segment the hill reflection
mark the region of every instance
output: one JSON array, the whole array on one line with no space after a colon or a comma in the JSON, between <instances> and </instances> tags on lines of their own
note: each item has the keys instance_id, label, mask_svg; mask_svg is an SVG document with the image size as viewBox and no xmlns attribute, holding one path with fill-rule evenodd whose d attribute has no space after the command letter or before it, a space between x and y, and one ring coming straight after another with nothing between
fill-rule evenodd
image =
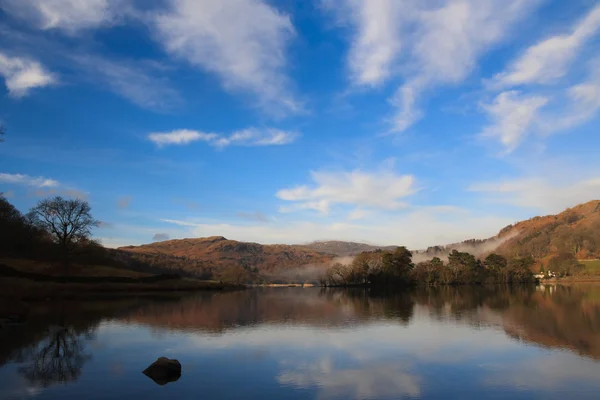
<instances>
[{"instance_id":1,"label":"hill reflection","mask_svg":"<svg viewBox=\"0 0 600 400\"><path fill-rule=\"evenodd\" d=\"M559 286L543 288L451 287L436 288L401 294L385 294L371 293L361 290L275 289L252 290L233 293L211 293L183 299L179 302L169 303L150 303L137 309L121 320L142 324L161 329L214 333L260 324L302 325L316 327L340 327L371 323L384 320L404 325L409 323L416 313L440 320L451 320L473 326L492 326L505 331L510 337L543 346L568 348L588 357L600 358L600 287L569 287Z\"/></svg>"},{"instance_id":2,"label":"hill reflection","mask_svg":"<svg viewBox=\"0 0 600 400\"><path fill-rule=\"evenodd\" d=\"M76 380L88 361L93 357L93 350L86 343L103 322L111 321L148 327L152 329L197 334L224 335L228 332L254 326L294 326L323 331L383 323L404 327L417 320L447 321L476 328L486 327L503 332L512 339L550 348L564 348L594 359L600 359L600 287L592 286L556 287L543 288L447 287L392 294L373 293L362 290L300 289L296 288L260 289L226 293L209 293L157 299L137 298L119 300L76 303L42 304L32 306L29 321L26 325L0 328L0 366L12 361L18 364L21 376L33 386L47 386ZM297 370L280 376L280 382L302 387ZM323 368L319 366L301 372L317 382ZM339 386L353 377L350 369L346 376L339 376ZM411 389L408 393L414 395L418 391Z\"/></svg>"}]
</instances>

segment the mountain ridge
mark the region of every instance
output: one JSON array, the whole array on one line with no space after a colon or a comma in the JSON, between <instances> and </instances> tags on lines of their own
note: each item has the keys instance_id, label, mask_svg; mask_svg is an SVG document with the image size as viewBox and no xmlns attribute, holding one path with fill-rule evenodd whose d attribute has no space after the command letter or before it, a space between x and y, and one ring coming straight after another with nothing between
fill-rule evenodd
<instances>
[{"instance_id":1,"label":"mountain ridge","mask_svg":"<svg viewBox=\"0 0 600 400\"><path fill-rule=\"evenodd\" d=\"M471 239L457 243L439 246L432 246L424 250L413 250L414 261L418 262L435 257L444 257L453 250L465 251L482 258L493 252L509 257L532 256L540 263L546 262L553 257L568 253L580 259L600 257L600 200L594 200L567 209L558 214L534 217L502 228L497 235L486 239ZM222 236L212 236L204 238L175 239L138 246L129 246L118 248L123 251L154 256L170 256L194 261L197 267L217 271L230 266L240 266L248 268L255 268L262 273L279 273L309 265L325 267L337 258L352 256L365 251L374 251L380 249L385 251L394 250L399 246L379 246L363 243L332 240L312 242L300 245L275 244L265 245L257 243L229 240Z\"/></svg>"}]
</instances>

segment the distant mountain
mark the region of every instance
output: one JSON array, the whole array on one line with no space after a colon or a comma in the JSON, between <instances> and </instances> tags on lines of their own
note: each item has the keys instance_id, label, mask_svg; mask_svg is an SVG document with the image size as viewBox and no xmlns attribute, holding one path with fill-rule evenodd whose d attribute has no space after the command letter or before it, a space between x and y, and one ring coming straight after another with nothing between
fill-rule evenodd
<instances>
[{"instance_id":1,"label":"distant mountain","mask_svg":"<svg viewBox=\"0 0 600 400\"><path fill-rule=\"evenodd\" d=\"M339 256L351 256L367 251L374 251L380 249L394 251L398 246L379 246L362 243L339 241L316 241L302 245L297 245L294 247L310 249L314 251L338 255Z\"/></svg>"},{"instance_id":2,"label":"distant mountain","mask_svg":"<svg viewBox=\"0 0 600 400\"><path fill-rule=\"evenodd\" d=\"M267 245L229 240L220 236L212 237L174 240L152 243L147 245L122 247L117 250L156 258L167 257L171 260L177 260L183 269L189 272L211 271L216 272L232 266L239 266L257 269L259 273L276 274L288 271L306 265L321 265L325 267L336 255L320 251L316 251L302 246L282 245Z\"/></svg>"},{"instance_id":3,"label":"distant mountain","mask_svg":"<svg viewBox=\"0 0 600 400\"><path fill-rule=\"evenodd\" d=\"M146 265L153 265L158 268L178 271L208 277L230 266L241 266L256 269L262 274L282 276L289 273L297 273L297 268L310 265L325 269L337 257L352 256L365 251L384 250L395 250L397 246L378 246L362 243L339 241L318 241L302 245L266 245L229 240L223 237L216 236L204 238L172 240L139 246L120 247L119 251L129 254ZM533 218L504 228L496 236L486 239L472 239L457 243L439 246L433 246L426 249L413 251L413 261L418 262L437 257L445 257L454 249L467 252L481 258L494 251L507 257L531 255L542 264L556 255L568 253L574 255L579 259L600 258L600 201L596 200L566 210L560 214Z\"/></svg>"}]
</instances>

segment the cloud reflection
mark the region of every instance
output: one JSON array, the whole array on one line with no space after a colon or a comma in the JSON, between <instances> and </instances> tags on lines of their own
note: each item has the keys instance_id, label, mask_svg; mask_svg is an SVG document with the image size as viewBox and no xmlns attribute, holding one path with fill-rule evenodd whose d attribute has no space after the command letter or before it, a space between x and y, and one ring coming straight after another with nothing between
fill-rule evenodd
<instances>
[{"instance_id":1,"label":"cloud reflection","mask_svg":"<svg viewBox=\"0 0 600 400\"><path fill-rule=\"evenodd\" d=\"M421 394L420 379L409 371L409 366L404 364L387 362L379 363L375 362L363 364L355 368L337 368L332 359L327 357L310 364L302 365L294 369L283 371L277 378L280 384L293 386L304 389L317 388L319 399L340 398L353 398L357 399L408 396L416 397Z\"/></svg>"}]
</instances>

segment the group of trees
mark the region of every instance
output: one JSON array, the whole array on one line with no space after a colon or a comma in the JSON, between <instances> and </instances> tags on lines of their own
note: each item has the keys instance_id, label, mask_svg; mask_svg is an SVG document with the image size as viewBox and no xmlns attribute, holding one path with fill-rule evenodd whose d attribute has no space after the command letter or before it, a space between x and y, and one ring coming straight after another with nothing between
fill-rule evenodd
<instances>
[{"instance_id":1,"label":"group of trees","mask_svg":"<svg viewBox=\"0 0 600 400\"><path fill-rule=\"evenodd\" d=\"M326 286L380 286L425 285L446 285L469 284L504 283L533 282L534 278L530 268L535 262L532 257L518 257L508 260L501 255L491 254L482 261L477 259L471 254L454 250L450 253L446 263L437 257L415 265L412 261L412 253L404 247L400 247L394 252L377 251L360 253L349 265L336 264L328 270L321 283Z\"/></svg>"}]
</instances>

